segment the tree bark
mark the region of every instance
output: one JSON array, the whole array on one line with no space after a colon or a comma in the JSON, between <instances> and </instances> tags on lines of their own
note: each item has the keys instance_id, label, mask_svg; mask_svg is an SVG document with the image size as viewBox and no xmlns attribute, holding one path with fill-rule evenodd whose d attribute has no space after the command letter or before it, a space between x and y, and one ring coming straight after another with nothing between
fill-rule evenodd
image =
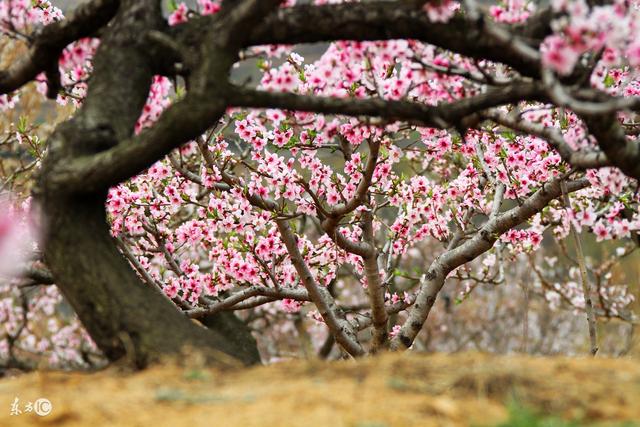
<instances>
[{"instance_id":1,"label":"tree bark","mask_svg":"<svg viewBox=\"0 0 640 427\"><path fill-rule=\"evenodd\" d=\"M224 363L232 363L232 358L246 364L258 363L260 359L255 342L245 326L232 315L221 315L204 323L209 329L197 325L180 312L175 306L158 291L142 283L124 257L119 253L109 232L109 226L106 220L103 196L81 197L52 195L42 199L42 207L48 219L45 249L45 258L56 279L57 284L74 309L96 344L111 361L127 356L137 367L142 367L164 355L178 355L187 345L207 353L212 360Z\"/></svg>"},{"instance_id":2,"label":"tree bark","mask_svg":"<svg viewBox=\"0 0 640 427\"><path fill-rule=\"evenodd\" d=\"M260 361L256 345L245 325L239 325L228 316L217 318L208 329L190 320L158 289L143 283L125 258L118 250L107 220L105 205L108 188L88 189L61 188L54 185L58 166L74 161L83 161L93 154L107 149L130 137L148 94L154 69L142 35L165 26L157 0L121 0L119 10L110 26L106 27L94 60L94 69L83 106L72 120L58 126L49 140L48 153L44 161L35 197L43 213L45 233L44 248L45 259L61 291L72 306L90 335L108 359L116 360L125 356L139 368L163 356L180 354L187 346L202 351L212 360L224 364L252 364Z\"/></svg>"}]
</instances>

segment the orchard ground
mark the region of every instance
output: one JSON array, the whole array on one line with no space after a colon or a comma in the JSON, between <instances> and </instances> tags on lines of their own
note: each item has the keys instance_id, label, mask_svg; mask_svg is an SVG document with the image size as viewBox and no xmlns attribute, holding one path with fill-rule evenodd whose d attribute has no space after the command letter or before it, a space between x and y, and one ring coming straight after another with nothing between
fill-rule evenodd
<instances>
[{"instance_id":1,"label":"orchard ground","mask_svg":"<svg viewBox=\"0 0 640 427\"><path fill-rule=\"evenodd\" d=\"M468 353L447 355L388 354L355 362L290 361L257 368L220 371L203 367L196 358L180 364L166 363L138 373L125 372L115 366L97 373L37 372L0 381L0 425L15 427L38 425L55 426L326 426L370 427L397 426L569 426L588 425L631 426L640 425L640 359L632 359L502 356ZM51 401L53 409L49 415L40 417L32 413L11 416L9 409L16 396L24 403L44 397Z\"/></svg>"}]
</instances>

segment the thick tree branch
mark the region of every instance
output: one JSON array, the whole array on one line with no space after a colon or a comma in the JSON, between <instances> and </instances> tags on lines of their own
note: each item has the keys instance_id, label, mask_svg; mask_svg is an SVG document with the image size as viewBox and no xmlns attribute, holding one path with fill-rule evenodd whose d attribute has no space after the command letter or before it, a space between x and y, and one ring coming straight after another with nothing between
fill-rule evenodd
<instances>
[{"instance_id":1,"label":"thick tree branch","mask_svg":"<svg viewBox=\"0 0 640 427\"><path fill-rule=\"evenodd\" d=\"M491 249L499 237L505 232L530 218L544 208L548 203L562 195L561 179L556 179L548 183L518 206L493 218L489 219L473 237L460 245L444 253L434 260L421 281L420 288L413 306L409 312L408 320L402 326L400 331L392 341L392 348L397 349L410 347L423 326L435 302L437 295L444 284L447 275L458 267L476 258L483 253ZM567 191L572 192L584 188L589 185L587 178L567 183Z\"/></svg>"},{"instance_id":2,"label":"thick tree branch","mask_svg":"<svg viewBox=\"0 0 640 427\"><path fill-rule=\"evenodd\" d=\"M275 93L237 88L230 93L228 100L231 106L257 108L277 108L295 111L307 111L328 114L339 114L353 116L366 116L379 117L389 120L399 120L422 126L441 128L446 128L458 125L464 119L479 111L501 105L522 101L541 100L546 99L542 91L542 86L536 83L518 81L508 86L492 88L483 93L451 102L433 106L407 101L391 101L380 99L365 99L322 97L284 93Z\"/></svg>"},{"instance_id":3,"label":"thick tree branch","mask_svg":"<svg viewBox=\"0 0 640 427\"><path fill-rule=\"evenodd\" d=\"M36 36L29 52L18 61L12 64L8 69L0 71L0 94L8 93L18 89L25 84L33 80L38 74L58 65L58 59L63 49L72 42L82 38L91 36L100 28L106 25L116 13L120 0L93 0L79 5L68 19L53 23L43 28L41 32Z\"/></svg>"},{"instance_id":4,"label":"thick tree branch","mask_svg":"<svg viewBox=\"0 0 640 427\"><path fill-rule=\"evenodd\" d=\"M297 243L297 237L291 229L287 220L280 219L276 221L283 241L286 246L292 262L299 276L301 281L309 293L309 297L316 306L320 314L340 345L350 354L355 357L366 354L357 340L356 334L347 320L343 318L339 308L328 290L317 283L305 262Z\"/></svg>"},{"instance_id":5,"label":"thick tree branch","mask_svg":"<svg viewBox=\"0 0 640 427\"><path fill-rule=\"evenodd\" d=\"M505 47L505 42L492 37L479 25L463 16L456 16L446 23L431 22L426 14L421 8L420 2L398 1L374 1L363 3L336 4L322 6L302 5L279 10L269 16L249 33L246 45L315 43L324 41L345 40L363 41L399 39L414 39L438 46L473 58L489 60L506 64L519 71L522 75L539 76L539 65L536 60L516 54ZM551 13L548 8L544 8L523 26L505 26L498 24L492 24L503 32L514 32L526 39L540 41L550 30ZM197 40L203 29L211 25L214 20L204 17L181 26L174 30L182 39Z\"/></svg>"},{"instance_id":6,"label":"thick tree branch","mask_svg":"<svg viewBox=\"0 0 640 427\"><path fill-rule=\"evenodd\" d=\"M387 345L388 335L388 321L389 317L385 305L385 286L380 275L380 270L378 264L378 252L376 248L373 227L373 215L371 211L367 210L362 213L363 219L363 239L372 248L371 253L363 259L365 275L367 280L367 292L371 308L372 323L374 328L372 351L374 352Z\"/></svg>"},{"instance_id":7,"label":"thick tree branch","mask_svg":"<svg viewBox=\"0 0 640 427\"><path fill-rule=\"evenodd\" d=\"M21 276L32 281L29 285L51 285L55 283L55 280L52 273L48 269L44 267L38 266L35 264L30 264L24 266L21 270Z\"/></svg>"},{"instance_id":8,"label":"thick tree branch","mask_svg":"<svg viewBox=\"0 0 640 427\"><path fill-rule=\"evenodd\" d=\"M164 354L177 354L186 344L203 349L211 359L224 364L255 363L260 360L255 344L249 337L231 333L220 324L207 329L196 326L177 310L173 304L143 283L117 248L110 233L105 211L106 187L94 187L87 192L67 191L55 185L58 166L89 158L92 154L120 141L129 141L147 96L155 69L142 35L149 31L162 29L166 24L162 16L159 2L155 0L121 0L121 6L111 25L106 28L94 60L94 69L85 101L73 119L58 126L49 141L49 152L44 162L36 196L47 217L45 259L55 276L58 286L72 306L98 346L110 360L114 360L126 355L140 367Z\"/></svg>"},{"instance_id":9,"label":"thick tree branch","mask_svg":"<svg viewBox=\"0 0 640 427\"><path fill-rule=\"evenodd\" d=\"M124 140L112 148L91 156L84 156L56 166L56 172L52 175L48 184L65 191L89 192L115 185L142 171L177 147L187 141L195 139L220 118L228 106L264 108L274 108L356 116L379 116L391 120L400 120L431 127L446 128L460 124L464 127L466 118L480 110L523 100L538 100L542 95L541 86L535 83L518 82L512 86L506 86L488 90L484 93L447 104L431 106L405 101L388 101L377 99L354 99L328 98L237 89L230 92L216 90L190 93L181 101L169 107L154 126L144 131L138 136ZM475 121L471 117L469 125Z\"/></svg>"},{"instance_id":10,"label":"thick tree branch","mask_svg":"<svg viewBox=\"0 0 640 427\"><path fill-rule=\"evenodd\" d=\"M279 299L292 299L298 301L311 301L308 292L302 289L271 288L267 288L263 286L253 286L233 293L229 296L209 306L196 308L185 312L190 318L198 318L217 313L224 310L232 309L238 304L251 298L258 296L268 297L272 300Z\"/></svg>"},{"instance_id":11,"label":"thick tree branch","mask_svg":"<svg viewBox=\"0 0 640 427\"><path fill-rule=\"evenodd\" d=\"M584 120L590 132L596 139L599 146L607 156L611 163L617 167L628 176L640 180L640 141L629 139L626 135L624 129L618 120L615 113L603 114L588 115L584 114L581 116Z\"/></svg>"},{"instance_id":12,"label":"thick tree branch","mask_svg":"<svg viewBox=\"0 0 640 427\"><path fill-rule=\"evenodd\" d=\"M125 139L112 148L94 155L81 156L66 163L58 164L48 183L52 187L65 191L87 193L103 189L124 181L140 172L168 154L175 148L198 137L221 118L226 108L221 99L188 95L185 99L169 107L155 125L134 137Z\"/></svg>"}]
</instances>

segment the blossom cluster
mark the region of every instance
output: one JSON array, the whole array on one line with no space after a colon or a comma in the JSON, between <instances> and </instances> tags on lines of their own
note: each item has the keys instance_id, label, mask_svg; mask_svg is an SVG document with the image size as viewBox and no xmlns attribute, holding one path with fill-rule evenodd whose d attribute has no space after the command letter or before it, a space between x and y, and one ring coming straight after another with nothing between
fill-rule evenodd
<instances>
[{"instance_id":1,"label":"blossom cluster","mask_svg":"<svg viewBox=\"0 0 640 427\"><path fill-rule=\"evenodd\" d=\"M542 46L543 63L563 76L571 73L578 62L582 54L589 51L596 52L601 50L605 51L606 62L619 64L625 63L632 67L640 66L640 29L638 25L640 21L640 11L636 1L617 0L609 4L590 7L586 0L553 0L552 5L554 10L560 17L554 21L555 33L547 38Z\"/></svg>"},{"instance_id":2,"label":"blossom cluster","mask_svg":"<svg viewBox=\"0 0 640 427\"><path fill-rule=\"evenodd\" d=\"M325 321L306 295L306 285L295 264L304 263L314 283L329 290L354 322L367 313L367 295L372 277L365 269L365 256L350 248L365 242L368 214L383 283L386 308L409 308L431 261L447 251L452 242L473 237L488 219L523 203L553 179L586 177L590 186L569 195L570 207L556 199L525 222L496 237L497 245L449 274L463 284L462 301L471 295L477 283L504 284L504 263L544 250L545 239L565 239L571 229L622 245L640 229L637 184L613 167L575 172L545 139L486 122L467 130L439 129L398 122L273 109L230 109L216 126L150 167L143 173L111 189L106 202L113 237L145 284L160 289L182 310L214 306L243 291L256 289L277 297L260 296L226 307L247 312L247 321L264 321L276 336L292 329L290 320L305 318L318 344ZM515 74L504 66L470 59L414 40L394 40L374 42L335 41L319 55L305 55L295 46L256 47L260 90L339 98L403 100L436 107L486 92L486 83L466 77L492 75L495 80L511 78ZM636 12L624 2L591 8L581 1L553 1L558 17L541 51L543 64L563 75L570 74L585 51L604 51L591 79L593 86L619 96L635 96L639 93ZM536 103L495 109L559 131L569 147L578 151L596 146L576 114ZM81 104L97 41L85 38L66 48L59 62L64 88L57 101ZM185 88L176 86L165 76L156 76L134 132L152 126ZM559 307L560 298L579 311L584 298L574 268L543 289L541 278L537 288L552 308ZM86 342L72 322L66 327L51 322L52 342L26 337L25 349L72 348ZM601 313L615 317L625 313L633 298L626 288L603 275ZM536 11L531 2L510 0L489 9L494 20L510 24L524 22ZM193 14L213 15L221 9L219 0L198 0L196 11L175 3L167 20L171 26L187 22ZM423 11L432 21L447 22L461 9L458 1L426 2ZM3 311L14 333L22 314L17 293L5 299ZM293 228L301 260L293 259L281 230L282 220ZM41 296L45 314L62 302L49 287ZM55 350L53 354L79 361L79 354ZM339 223L329 227L331 212L342 212ZM400 323L390 326L392 336L399 332ZM0 100L10 109L16 100ZM336 1L316 0L315 5Z\"/></svg>"}]
</instances>

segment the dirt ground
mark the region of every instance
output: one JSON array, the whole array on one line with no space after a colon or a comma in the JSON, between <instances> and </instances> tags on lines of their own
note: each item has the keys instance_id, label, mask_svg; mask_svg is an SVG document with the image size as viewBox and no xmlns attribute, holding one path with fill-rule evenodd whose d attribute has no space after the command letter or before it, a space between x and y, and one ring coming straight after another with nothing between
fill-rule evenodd
<instances>
[{"instance_id":1,"label":"dirt ground","mask_svg":"<svg viewBox=\"0 0 640 427\"><path fill-rule=\"evenodd\" d=\"M91 426L334 426L357 427L414 426L495 426L509 421L508 405L526 407L540 412L579 421L578 425L594 423L601 425L637 425L622 422L640 421L640 361L627 359L541 358L518 356L493 356L480 354L388 355L354 362L291 361L264 367L221 371L200 367L196 361L182 366L170 362L135 374L113 367L93 374L49 372L37 372L0 381L0 426ZM44 416L25 412L25 403L47 398L52 404L51 414ZM12 416L10 410L17 397L23 414Z\"/></svg>"}]
</instances>

